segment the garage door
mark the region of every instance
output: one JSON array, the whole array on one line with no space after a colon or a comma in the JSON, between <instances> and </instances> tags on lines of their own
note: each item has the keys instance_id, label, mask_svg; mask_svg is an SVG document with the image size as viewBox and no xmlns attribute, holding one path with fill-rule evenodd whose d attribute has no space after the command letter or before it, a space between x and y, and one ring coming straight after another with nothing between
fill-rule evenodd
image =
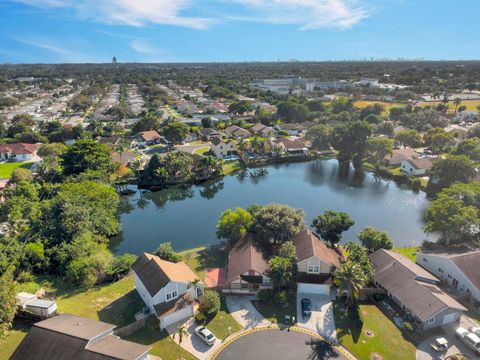
<instances>
[{"instance_id":1,"label":"garage door","mask_svg":"<svg viewBox=\"0 0 480 360\"><path fill-rule=\"evenodd\" d=\"M162 329L168 326L188 318L193 315L193 308L192 306L188 306L185 308L177 311L173 313L160 318L160 326Z\"/></svg>"},{"instance_id":2,"label":"garage door","mask_svg":"<svg viewBox=\"0 0 480 360\"><path fill-rule=\"evenodd\" d=\"M323 295L329 295L330 293L330 285L318 284L298 283L297 292L298 293L314 294Z\"/></svg>"},{"instance_id":3,"label":"garage door","mask_svg":"<svg viewBox=\"0 0 480 360\"><path fill-rule=\"evenodd\" d=\"M456 321L457 317L457 313L453 313L445 315L443 319L443 323L441 324L445 325L453 322Z\"/></svg>"}]
</instances>

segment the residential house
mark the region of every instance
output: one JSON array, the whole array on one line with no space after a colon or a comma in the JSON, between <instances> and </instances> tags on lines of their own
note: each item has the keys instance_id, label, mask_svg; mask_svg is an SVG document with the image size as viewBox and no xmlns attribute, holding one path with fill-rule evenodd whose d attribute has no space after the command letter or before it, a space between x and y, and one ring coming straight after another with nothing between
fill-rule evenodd
<instances>
[{"instance_id":1,"label":"residential house","mask_svg":"<svg viewBox=\"0 0 480 360\"><path fill-rule=\"evenodd\" d=\"M246 233L241 239L236 242L230 250L228 256L227 271L224 292L234 293L238 293L255 291L261 288L270 287L270 280L266 274L268 264L251 233Z\"/></svg>"},{"instance_id":2,"label":"residential house","mask_svg":"<svg viewBox=\"0 0 480 360\"><path fill-rule=\"evenodd\" d=\"M273 142L273 146L281 150L281 152L290 156L297 156L308 155L308 149L303 141L298 139L294 140L286 139L279 139L274 141Z\"/></svg>"},{"instance_id":3,"label":"residential house","mask_svg":"<svg viewBox=\"0 0 480 360\"><path fill-rule=\"evenodd\" d=\"M421 330L426 330L431 328L440 327L459 321L462 313L467 309L448 295L438 286L440 280L424 269L407 258L393 251L380 249L369 256L374 268L374 284L378 287L385 290L388 296L408 315L413 317L415 326Z\"/></svg>"},{"instance_id":4,"label":"residential house","mask_svg":"<svg viewBox=\"0 0 480 360\"><path fill-rule=\"evenodd\" d=\"M149 130L151 131L146 131L138 133L136 136L137 141L140 143L147 145L151 145L158 144L161 142L161 138L162 138L158 132L154 130Z\"/></svg>"},{"instance_id":5,"label":"residential house","mask_svg":"<svg viewBox=\"0 0 480 360\"><path fill-rule=\"evenodd\" d=\"M195 300L202 292L203 284L197 289L189 285L198 278L189 267L183 262L175 263L163 260L152 254L145 253L138 257L132 268L134 274L135 288L146 305L150 309L151 313L155 314L159 320L161 329L175 323L193 316L195 311Z\"/></svg>"},{"instance_id":6,"label":"residential house","mask_svg":"<svg viewBox=\"0 0 480 360\"><path fill-rule=\"evenodd\" d=\"M237 154L236 152L237 150L236 143L232 140L228 140L224 141L219 137L214 137L211 141L211 146L210 150L214 153L217 158L222 159L228 156L233 156Z\"/></svg>"},{"instance_id":7,"label":"residential house","mask_svg":"<svg viewBox=\"0 0 480 360\"><path fill-rule=\"evenodd\" d=\"M275 130L272 128L260 123L258 123L249 129L254 134L261 137L265 138L269 137L275 133Z\"/></svg>"},{"instance_id":8,"label":"residential house","mask_svg":"<svg viewBox=\"0 0 480 360\"><path fill-rule=\"evenodd\" d=\"M330 295L332 283L332 275L335 270L339 268L344 259L343 255L339 249L330 247L310 230L306 229L298 234L292 239L295 246L298 260L297 266L298 270L297 283L297 292L313 294Z\"/></svg>"},{"instance_id":9,"label":"residential house","mask_svg":"<svg viewBox=\"0 0 480 360\"><path fill-rule=\"evenodd\" d=\"M425 158L417 158L402 160L400 170L409 176L418 176L425 175L426 171L433 167L433 163L429 158L423 157Z\"/></svg>"},{"instance_id":10,"label":"residential house","mask_svg":"<svg viewBox=\"0 0 480 360\"><path fill-rule=\"evenodd\" d=\"M445 284L455 292L470 301L480 310L480 251L474 251L464 248L456 250L428 250L417 253L416 260L418 264L432 273L440 279L443 284Z\"/></svg>"},{"instance_id":11,"label":"residential house","mask_svg":"<svg viewBox=\"0 0 480 360\"><path fill-rule=\"evenodd\" d=\"M276 129L279 131L286 131L288 135L293 136L297 136L301 134L303 130L302 126L300 124L292 123L284 123L282 124L276 125Z\"/></svg>"},{"instance_id":12,"label":"residential house","mask_svg":"<svg viewBox=\"0 0 480 360\"><path fill-rule=\"evenodd\" d=\"M405 148L403 149L395 149L393 150L391 155L386 155L384 161L389 164L387 165L394 166L400 166L403 160L411 160L415 158L418 158L419 154L417 151L411 148Z\"/></svg>"},{"instance_id":13,"label":"residential house","mask_svg":"<svg viewBox=\"0 0 480 360\"><path fill-rule=\"evenodd\" d=\"M221 133L218 131L212 128L200 128L199 131L200 136L209 140L213 139L215 137L221 137Z\"/></svg>"},{"instance_id":14,"label":"residential house","mask_svg":"<svg viewBox=\"0 0 480 360\"><path fill-rule=\"evenodd\" d=\"M120 339L114 335L115 325L89 319L69 314L61 314L52 318L35 323L10 358L10 360L95 360L146 360L150 358L148 352L151 347Z\"/></svg>"},{"instance_id":15,"label":"residential house","mask_svg":"<svg viewBox=\"0 0 480 360\"><path fill-rule=\"evenodd\" d=\"M250 137L252 134L248 131L236 125L231 125L223 130L223 131L227 136L232 137L237 139Z\"/></svg>"},{"instance_id":16,"label":"residential house","mask_svg":"<svg viewBox=\"0 0 480 360\"><path fill-rule=\"evenodd\" d=\"M18 143L13 143L9 144L0 144L0 161L11 161L15 162L28 161L35 160L33 159L37 156L37 152L39 148L38 144Z\"/></svg>"}]
</instances>

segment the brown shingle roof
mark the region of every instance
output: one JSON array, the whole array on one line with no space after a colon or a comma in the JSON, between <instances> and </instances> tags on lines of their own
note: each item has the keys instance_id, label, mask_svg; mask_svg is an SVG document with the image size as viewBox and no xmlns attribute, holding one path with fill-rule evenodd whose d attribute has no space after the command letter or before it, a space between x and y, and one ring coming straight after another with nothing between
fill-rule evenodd
<instances>
[{"instance_id":1,"label":"brown shingle roof","mask_svg":"<svg viewBox=\"0 0 480 360\"><path fill-rule=\"evenodd\" d=\"M26 336L19 345L10 359L15 360L113 360L135 360L149 351L150 347L119 339L110 333L116 326L68 314L62 314L53 318L34 324Z\"/></svg>"},{"instance_id":2,"label":"brown shingle roof","mask_svg":"<svg viewBox=\"0 0 480 360\"><path fill-rule=\"evenodd\" d=\"M277 141L278 144L282 143L288 151L289 150L295 150L304 149L307 147L306 146L303 142L303 141L297 139L297 140L282 139Z\"/></svg>"},{"instance_id":3,"label":"brown shingle roof","mask_svg":"<svg viewBox=\"0 0 480 360\"><path fill-rule=\"evenodd\" d=\"M171 314L192 305L194 303L194 299L192 295L188 292L175 299L168 302L163 302L156 305L154 307L156 314L160 317Z\"/></svg>"},{"instance_id":4,"label":"brown shingle roof","mask_svg":"<svg viewBox=\"0 0 480 360\"><path fill-rule=\"evenodd\" d=\"M267 266L267 262L264 258L262 252L255 245L252 233L248 233L235 243L235 245L230 249L228 258L227 277L226 282L229 283L240 278L241 275L252 270L261 274L265 273Z\"/></svg>"},{"instance_id":5,"label":"brown shingle roof","mask_svg":"<svg viewBox=\"0 0 480 360\"><path fill-rule=\"evenodd\" d=\"M480 251L471 252L455 256L452 257L452 260L457 266L472 283L476 288L480 290Z\"/></svg>"},{"instance_id":6,"label":"brown shingle roof","mask_svg":"<svg viewBox=\"0 0 480 360\"><path fill-rule=\"evenodd\" d=\"M195 280L197 277L189 267L184 262L173 263L168 261L162 260L157 256L146 253L138 257L132 268L151 296L153 296L171 281L188 283Z\"/></svg>"},{"instance_id":7,"label":"brown shingle roof","mask_svg":"<svg viewBox=\"0 0 480 360\"><path fill-rule=\"evenodd\" d=\"M400 165L403 159L404 160L411 159L415 157L418 157L418 154L414 149L410 148L406 148L404 149L397 149L393 150L391 155L387 155L385 156L385 160L391 165Z\"/></svg>"},{"instance_id":8,"label":"brown shingle roof","mask_svg":"<svg viewBox=\"0 0 480 360\"><path fill-rule=\"evenodd\" d=\"M375 281L386 290L419 319L424 322L443 311L449 308L460 310L466 310L463 306L442 291L436 284L438 279L434 276L416 264L401 255L389 250L380 249L369 256L372 262L375 272Z\"/></svg>"},{"instance_id":9,"label":"brown shingle roof","mask_svg":"<svg viewBox=\"0 0 480 360\"><path fill-rule=\"evenodd\" d=\"M344 260L343 255L337 250L329 247L324 241L320 239L309 229L305 229L294 237L293 241L295 245L298 259L301 261L309 258L314 256L318 257L325 262L329 264L338 268Z\"/></svg>"},{"instance_id":10,"label":"brown shingle roof","mask_svg":"<svg viewBox=\"0 0 480 360\"><path fill-rule=\"evenodd\" d=\"M415 168L418 169L428 169L432 168L433 164L433 163L430 159L426 158L415 158L411 159L405 160Z\"/></svg>"}]
</instances>

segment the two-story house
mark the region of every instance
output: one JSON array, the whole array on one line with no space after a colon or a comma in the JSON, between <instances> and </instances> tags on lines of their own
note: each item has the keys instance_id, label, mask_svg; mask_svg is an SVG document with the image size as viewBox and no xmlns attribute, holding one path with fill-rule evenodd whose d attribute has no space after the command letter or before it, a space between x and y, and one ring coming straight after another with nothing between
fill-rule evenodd
<instances>
[{"instance_id":1,"label":"two-story house","mask_svg":"<svg viewBox=\"0 0 480 360\"><path fill-rule=\"evenodd\" d=\"M195 311L195 300L200 296L203 291L203 283L197 288L191 284L198 278L193 272L185 263L181 262L175 263L163 260L153 254L143 253L132 266L136 289L142 299L151 312L156 315L159 320L162 329L170 325L194 315Z\"/></svg>"},{"instance_id":2,"label":"two-story house","mask_svg":"<svg viewBox=\"0 0 480 360\"><path fill-rule=\"evenodd\" d=\"M339 249L330 247L322 240L315 235L311 230L305 229L294 237L293 242L295 246L298 260L297 266L298 270L297 281L297 292L302 293L330 295L332 283L332 274L340 265L344 260L343 255Z\"/></svg>"},{"instance_id":3,"label":"two-story house","mask_svg":"<svg viewBox=\"0 0 480 360\"><path fill-rule=\"evenodd\" d=\"M225 141L223 140L219 137L214 137L211 141L211 150L215 155L217 158L222 159L228 156L232 156L237 154L236 153L237 148L235 142L231 140L227 140Z\"/></svg>"}]
</instances>

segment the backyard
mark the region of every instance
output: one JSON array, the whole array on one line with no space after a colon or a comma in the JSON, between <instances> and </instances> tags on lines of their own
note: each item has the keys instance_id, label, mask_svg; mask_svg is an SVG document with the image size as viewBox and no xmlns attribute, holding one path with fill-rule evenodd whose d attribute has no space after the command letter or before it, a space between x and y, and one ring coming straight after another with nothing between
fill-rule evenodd
<instances>
[{"instance_id":1,"label":"backyard","mask_svg":"<svg viewBox=\"0 0 480 360\"><path fill-rule=\"evenodd\" d=\"M421 250L420 249L419 247L395 247L393 250L398 253L404 256L414 262L416 262L416 253Z\"/></svg>"},{"instance_id":2,"label":"backyard","mask_svg":"<svg viewBox=\"0 0 480 360\"><path fill-rule=\"evenodd\" d=\"M361 360L370 360L373 353L377 353L384 359L389 359L406 360L415 359L415 353L416 349L414 344L405 339L401 331L375 305L360 305L360 310L363 317L363 324L360 326L358 320L354 319L351 311L345 312L341 310L341 306L338 302L334 302L334 315L338 341L346 348Z\"/></svg>"},{"instance_id":3,"label":"backyard","mask_svg":"<svg viewBox=\"0 0 480 360\"><path fill-rule=\"evenodd\" d=\"M34 163L28 162L8 162L6 163L1 163L0 166L0 178L2 178L6 179L10 178L13 172L16 168L21 167L26 169L30 169L33 164Z\"/></svg>"}]
</instances>

